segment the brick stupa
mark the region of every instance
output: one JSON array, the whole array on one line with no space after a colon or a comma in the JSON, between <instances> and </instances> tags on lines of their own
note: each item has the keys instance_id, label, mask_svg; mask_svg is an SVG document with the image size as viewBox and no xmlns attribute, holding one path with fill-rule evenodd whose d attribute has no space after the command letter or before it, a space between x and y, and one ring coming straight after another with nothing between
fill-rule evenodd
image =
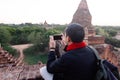
<instances>
[{"instance_id":1,"label":"brick stupa","mask_svg":"<svg viewBox=\"0 0 120 80\"><path fill-rule=\"evenodd\" d=\"M91 23L92 17L89 10L87 3L87 1L85 0L81 0L80 4L79 4L78 8L73 16L72 22L70 23L78 23L82 25L84 27L85 31L85 40L88 44L93 45L100 44L104 44L104 37L99 35L100 36L96 35L95 30Z\"/></svg>"}]
</instances>

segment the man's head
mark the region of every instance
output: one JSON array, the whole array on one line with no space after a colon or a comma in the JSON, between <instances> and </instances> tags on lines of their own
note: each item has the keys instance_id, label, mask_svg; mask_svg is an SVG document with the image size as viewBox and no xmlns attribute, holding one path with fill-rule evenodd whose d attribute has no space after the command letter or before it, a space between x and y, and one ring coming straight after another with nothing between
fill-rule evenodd
<instances>
[{"instance_id":1,"label":"man's head","mask_svg":"<svg viewBox=\"0 0 120 80\"><path fill-rule=\"evenodd\" d=\"M83 41L84 39L85 34L84 29L80 24L76 23L73 23L69 24L65 32L66 32L66 36L69 38L68 42L70 39L71 42L78 43Z\"/></svg>"}]
</instances>

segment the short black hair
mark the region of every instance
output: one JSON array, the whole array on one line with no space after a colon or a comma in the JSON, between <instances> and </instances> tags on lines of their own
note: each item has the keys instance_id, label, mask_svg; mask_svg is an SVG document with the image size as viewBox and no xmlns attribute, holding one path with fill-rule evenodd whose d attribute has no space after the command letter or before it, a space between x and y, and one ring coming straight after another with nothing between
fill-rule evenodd
<instances>
[{"instance_id":1,"label":"short black hair","mask_svg":"<svg viewBox=\"0 0 120 80\"><path fill-rule=\"evenodd\" d=\"M70 37L72 42L78 43L83 41L85 36L84 28L79 24L77 23L72 23L68 25L65 31L66 32L66 36L69 36Z\"/></svg>"}]
</instances>

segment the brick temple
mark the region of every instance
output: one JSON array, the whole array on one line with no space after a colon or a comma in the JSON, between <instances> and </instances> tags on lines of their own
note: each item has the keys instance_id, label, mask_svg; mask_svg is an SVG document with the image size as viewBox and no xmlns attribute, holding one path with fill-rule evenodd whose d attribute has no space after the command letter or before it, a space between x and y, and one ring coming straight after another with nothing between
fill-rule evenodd
<instances>
[{"instance_id":1,"label":"brick temple","mask_svg":"<svg viewBox=\"0 0 120 80\"><path fill-rule=\"evenodd\" d=\"M92 25L91 23L92 17L89 10L87 3L87 1L85 0L81 0L80 4L79 4L78 8L73 16L72 22L70 23L77 23L81 24L84 28L85 32L85 40L88 44L93 45L100 44L104 44L104 40L105 40L103 36L99 35L96 35L95 29Z\"/></svg>"}]
</instances>

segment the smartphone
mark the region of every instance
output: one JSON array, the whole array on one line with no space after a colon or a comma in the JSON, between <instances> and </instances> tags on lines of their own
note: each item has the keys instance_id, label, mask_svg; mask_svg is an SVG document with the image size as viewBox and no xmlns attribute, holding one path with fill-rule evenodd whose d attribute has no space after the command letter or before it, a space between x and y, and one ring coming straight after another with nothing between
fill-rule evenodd
<instances>
[{"instance_id":1,"label":"smartphone","mask_svg":"<svg viewBox=\"0 0 120 80\"><path fill-rule=\"evenodd\" d=\"M53 36L54 40L62 40L62 35L55 35Z\"/></svg>"}]
</instances>

